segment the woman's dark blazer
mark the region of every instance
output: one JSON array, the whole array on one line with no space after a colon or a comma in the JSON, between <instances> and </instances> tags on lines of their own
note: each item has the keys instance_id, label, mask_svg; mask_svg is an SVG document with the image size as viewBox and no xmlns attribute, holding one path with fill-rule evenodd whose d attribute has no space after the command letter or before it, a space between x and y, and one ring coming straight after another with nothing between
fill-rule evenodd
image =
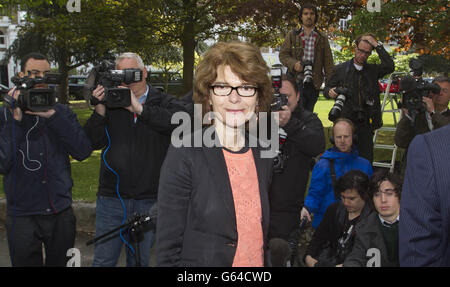
<instances>
[{"instance_id":1,"label":"woman's dark blazer","mask_svg":"<svg viewBox=\"0 0 450 287\"><path fill-rule=\"evenodd\" d=\"M156 238L156 260L158 266L216 266L231 267L233 262L237 246L238 238L236 218L231 186L223 153L222 148L218 147L175 147L171 144L162 167L158 195L158 216ZM265 266L269 266L270 262L267 245L267 236L269 224L269 205L268 192L272 174L272 158L261 158L260 153L262 149L258 147L251 147L257 172L261 202L262 214L262 226L264 238L264 256Z\"/></svg>"}]
</instances>

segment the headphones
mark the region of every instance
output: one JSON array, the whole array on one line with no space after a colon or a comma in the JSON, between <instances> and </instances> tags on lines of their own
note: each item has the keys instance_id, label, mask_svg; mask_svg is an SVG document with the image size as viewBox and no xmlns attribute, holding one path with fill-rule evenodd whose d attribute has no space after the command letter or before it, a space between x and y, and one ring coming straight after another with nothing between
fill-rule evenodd
<instances>
[{"instance_id":1,"label":"headphones","mask_svg":"<svg viewBox=\"0 0 450 287\"><path fill-rule=\"evenodd\" d=\"M333 125L331 131L331 135L329 139L330 143L334 146L335 145L334 134L334 128L337 123L341 122L345 122L349 124L352 130L352 143L355 145L359 144L358 143L358 137L356 133L355 134L355 129L354 125L352 121L346 118L337 118L333 123Z\"/></svg>"}]
</instances>

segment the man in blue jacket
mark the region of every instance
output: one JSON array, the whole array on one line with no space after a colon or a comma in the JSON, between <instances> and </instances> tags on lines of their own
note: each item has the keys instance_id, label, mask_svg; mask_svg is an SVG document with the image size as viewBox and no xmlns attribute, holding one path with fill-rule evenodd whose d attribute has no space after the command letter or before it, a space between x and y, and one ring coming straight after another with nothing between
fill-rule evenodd
<instances>
[{"instance_id":1,"label":"man in blue jacket","mask_svg":"<svg viewBox=\"0 0 450 287\"><path fill-rule=\"evenodd\" d=\"M75 239L76 220L71 206L72 202L71 190L73 185L69 155L80 162L90 156L92 150L90 142L77 120L76 116L68 107L61 104L57 104L47 111L36 112L24 111L14 104L10 107L0 107L0 174L4 174L4 188L7 199L7 213L6 224L11 262L13 266L66 266L68 249L73 248ZM44 77L45 73L50 71L50 64L44 55L37 53L31 53L22 60L22 69L18 76L31 78ZM20 92L13 88L9 93L16 101ZM42 243L45 247L45 263L43 259ZM46 84L36 88L44 88Z\"/></svg>"},{"instance_id":2,"label":"man in blue jacket","mask_svg":"<svg viewBox=\"0 0 450 287\"><path fill-rule=\"evenodd\" d=\"M354 133L355 131L353 124L349 119L343 118L339 118L334 123L332 130L332 135L331 142L335 145L324 153L314 167L312 172L309 190L304 202L304 206L301 211L301 218L306 217L311 221L311 213L315 214L311 225L315 228L318 227L328 206L337 200L337 195L335 194L333 186L335 181L341 176L351 170L360 170L365 173L370 177L373 172L370 162L366 159L358 156L358 153L354 145L355 137ZM334 174L335 179L333 180L332 174Z\"/></svg>"}]
</instances>

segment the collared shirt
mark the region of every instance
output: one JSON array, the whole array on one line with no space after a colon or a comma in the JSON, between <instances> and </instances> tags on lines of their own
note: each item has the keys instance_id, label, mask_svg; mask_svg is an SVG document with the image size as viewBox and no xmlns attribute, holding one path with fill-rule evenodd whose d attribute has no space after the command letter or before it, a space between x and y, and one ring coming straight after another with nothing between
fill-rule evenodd
<instances>
[{"instance_id":1,"label":"collared shirt","mask_svg":"<svg viewBox=\"0 0 450 287\"><path fill-rule=\"evenodd\" d=\"M303 59L301 60L305 61L309 60L314 63L314 46L315 40L318 36L318 33L313 30L312 30L309 36L306 36L304 31L302 31L300 35L301 37L304 49Z\"/></svg>"},{"instance_id":2,"label":"collared shirt","mask_svg":"<svg viewBox=\"0 0 450 287\"><path fill-rule=\"evenodd\" d=\"M353 63L356 70L360 71L364 68L363 67L362 65L359 65L355 63Z\"/></svg>"},{"instance_id":3,"label":"collared shirt","mask_svg":"<svg viewBox=\"0 0 450 287\"><path fill-rule=\"evenodd\" d=\"M149 86L147 84L146 88L146 92L138 99L139 103L143 105L145 102L147 98L149 90ZM134 114L134 122L135 124L137 120L137 116L135 112Z\"/></svg>"},{"instance_id":4,"label":"collared shirt","mask_svg":"<svg viewBox=\"0 0 450 287\"><path fill-rule=\"evenodd\" d=\"M387 227L391 227L391 225L397 222L399 222L399 214L397 217L393 222L389 222L385 220L378 214L378 216L382 224Z\"/></svg>"}]
</instances>

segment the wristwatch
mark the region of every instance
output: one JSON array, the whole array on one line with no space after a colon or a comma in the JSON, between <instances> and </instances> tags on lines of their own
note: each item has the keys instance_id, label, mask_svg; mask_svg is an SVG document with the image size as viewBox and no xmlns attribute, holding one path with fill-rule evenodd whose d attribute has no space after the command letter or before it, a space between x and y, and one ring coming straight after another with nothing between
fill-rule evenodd
<instances>
[{"instance_id":1,"label":"wristwatch","mask_svg":"<svg viewBox=\"0 0 450 287\"><path fill-rule=\"evenodd\" d=\"M378 46L377 44L376 48L383 47L383 43L380 41L378 41Z\"/></svg>"}]
</instances>

